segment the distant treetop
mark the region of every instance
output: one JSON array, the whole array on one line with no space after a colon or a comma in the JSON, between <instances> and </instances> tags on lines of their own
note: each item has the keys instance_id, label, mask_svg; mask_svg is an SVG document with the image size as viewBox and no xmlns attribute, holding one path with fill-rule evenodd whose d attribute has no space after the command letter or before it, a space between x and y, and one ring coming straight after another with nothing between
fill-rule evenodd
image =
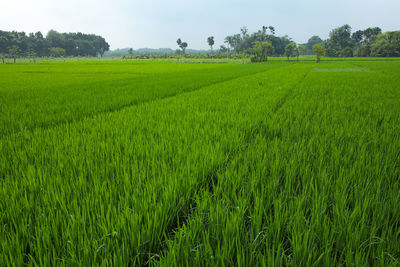
<instances>
[{"instance_id":1,"label":"distant treetop","mask_svg":"<svg viewBox=\"0 0 400 267\"><path fill-rule=\"evenodd\" d=\"M27 36L25 32L18 32L14 31L10 32L6 31L0 31L0 54L9 54L8 47L16 46L21 50L20 54L23 56L34 54L38 56L103 56L104 53L109 50L109 45L102 36L91 34L84 34L80 32L76 33L60 33L54 30L50 30L45 38L44 38L42 33L39 31L35 33L29 33Z\"/></svg>"}]
</instances>

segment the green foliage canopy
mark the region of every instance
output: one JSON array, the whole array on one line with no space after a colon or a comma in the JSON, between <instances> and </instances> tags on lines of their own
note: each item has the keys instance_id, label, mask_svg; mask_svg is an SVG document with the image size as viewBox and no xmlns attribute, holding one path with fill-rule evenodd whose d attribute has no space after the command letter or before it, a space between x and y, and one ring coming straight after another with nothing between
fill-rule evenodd
<instances>
[{"instance_id":1,"label":"green foliage canopy","mask_svg":"<svg viewBox=\"0 0 400 267\"><path fill-rule=\"evenodd\" d=\"M255 41L257 42L253 42L253 45L252 50L254 54L254 55L251 59L252 62L262 62L267 61L268 57L268 54L273 52L274 51L274 47L273 46L270 42L266 41Z\"/></svg>"},{"instance_id":2,"label":"green foliage canopy","mask_svg":"<svg viewBox=\"0 0 400 267\"><path fill-rule=\"evenodd\" d=\"M50 47L58 47L65 50L65 56L103 56L104 53L109 50L109 45L103 37L94 34L72 33L60 33L54 30L50 30L45 38L40 31L26 35L26 32L18 32L14 31L10 32L6 31L0 31L0 53L5 54L10 54L7 47L16 46L20 49L20 56L29 56L33 52L38 56L42 57L51 55Z\"/></svg>"},{"instance_id":3,"label":"green foliage canopy","mask_svg":"<svg viewBox=\"0 0 400 267\"><path fill-rule=\"evenodd\" d=\"M215 43L214 40L214 36L211 36L207 38L208 45L210 46L211 50L212 51L214 43Z\"/></svg>"},{"instance_id":4,"label":"green foliage canopy","mask_svg":"<svg viewBox=\"0 0 400 267\"><path fill-rule=\"evenodd\" d=\"M324 55L326 50L321 44L314 44L313 47L313 52L315 53L316 57L316 62L319 63L320 61L320 57Z\"/></svg>"}]
</instances>

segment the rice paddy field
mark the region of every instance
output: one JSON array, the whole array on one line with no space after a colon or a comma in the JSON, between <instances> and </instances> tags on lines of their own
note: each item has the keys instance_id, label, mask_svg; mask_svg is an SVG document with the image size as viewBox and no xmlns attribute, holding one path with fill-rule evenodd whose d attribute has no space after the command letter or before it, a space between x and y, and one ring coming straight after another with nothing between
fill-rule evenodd
<instances>
[{"instance_id":1,"label":"rice paddy field","mask_svg":"<svg viewBox=\"0 0 400 267\"><path fill-rule=\"evenodd\" d=\"M274 60L257 64L234 62L146 61L84 61L0 64L0 266L323 266L400 266L400 60L357 60L311 62Z\"/></svg>"}]
</instances>

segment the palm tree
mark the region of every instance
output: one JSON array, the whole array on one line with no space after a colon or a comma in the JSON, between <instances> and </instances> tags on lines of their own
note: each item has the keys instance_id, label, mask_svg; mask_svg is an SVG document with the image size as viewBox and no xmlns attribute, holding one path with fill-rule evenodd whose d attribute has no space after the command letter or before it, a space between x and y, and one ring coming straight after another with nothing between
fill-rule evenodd
<instances>
[{"instance_id":1,"label":"palm tree","mask_svg":"<svg viewBox=\"0 0 400 267\"><path fill-rule=\"evenodd\" d=\"M208 37L207 41L209 46L211 47L211 51L212 53L214 42L214 36L209 36L211 37Z\"/></svg>"}]
</instances>

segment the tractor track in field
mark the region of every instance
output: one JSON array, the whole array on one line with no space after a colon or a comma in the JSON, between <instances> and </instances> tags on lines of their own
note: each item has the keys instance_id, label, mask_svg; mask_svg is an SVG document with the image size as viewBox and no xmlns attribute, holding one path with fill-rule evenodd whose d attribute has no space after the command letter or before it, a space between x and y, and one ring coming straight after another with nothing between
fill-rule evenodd
<instances>
[{"instance_id":1,"label":"tractor track in field","mask_svg":"<svg viewBox=\"0 0 400 267\"><path fill-rule=\"evenodd\" d=\"M44 123L35 127L27 128L22 131L8 133L4 132L0 132L0 140L6 137L14 135L16 136L21 134L32 133L36 130L45 130L55 128L62 125L77 123L86 119L94 119L98 116L104 115L105 114L118 112L135 106L139 106L145 104L159 101L175 97L181 95L194 92L210 86L214 86L220 84L255 75L277 69L287 67L287 65L282 65L282 66L248 74L231 78L224 79L217 82L211 83L209 84L191 88L186 90L178 91L165 96L146 100L140 101L135 101L115 107L90 114L84 115L75 119L69 119L53 123Z\"/></svg>"},{"instance_id":2,"label":"tractor track in field","mask_svg":"<svg viewBox=\"0 0 400 267\"><path fill-rule=\"evenodd\" d=\"M200 182L195 196L202 196L204 191L209 192L213 198L214 189L218 184L218 176L224 174L231 165L233 158L237 156L240 153L245 153L252 144L263 127L266 127L261 120L258 125L248 132L245 138L245 144L233 150L228 153L226 161L212 168L205 177L204 181ZM186 207L182 208L176 216L176 218L168 227L167 225L166 233L162 238L160 249L156 251L152 251L147 255L161 255L166 248L165 244L170 240L173 239L174 233L176 232L184 226L187 225L190 219L195 213L197 208L195 198L193 197L186 203ZM285 104L292 95L296 88L303 83L310 71L307 71L278 101L272 109L271 117L276 115L276 114ZM147 260L147 264L153 260L149 257ZM188 213L182 211L190 211Z\"/></svg>"}]
</instances>

